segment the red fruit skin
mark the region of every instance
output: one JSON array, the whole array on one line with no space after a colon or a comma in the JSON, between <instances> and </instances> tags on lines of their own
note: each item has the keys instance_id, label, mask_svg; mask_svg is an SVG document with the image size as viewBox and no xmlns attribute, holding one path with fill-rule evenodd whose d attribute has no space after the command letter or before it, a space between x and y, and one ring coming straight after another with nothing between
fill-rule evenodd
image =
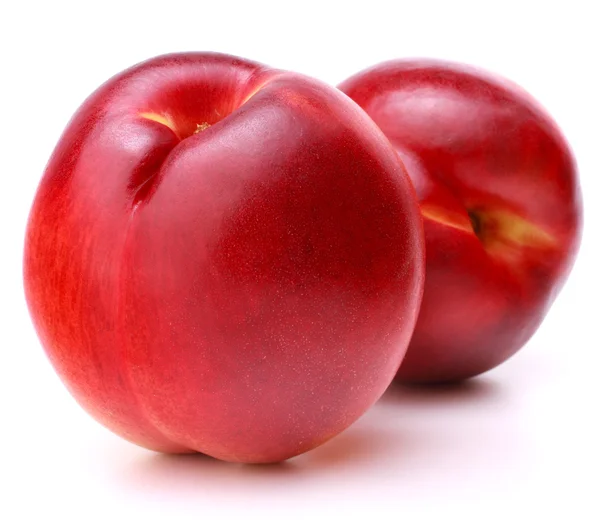
<instances>
[{"instance_id":1,"label":"red fruit skin","mask_svg":"<svg viewBox=\"0 0 600 529\"><path fill-rule=\"evenodd\" d=\"M415 332L397 379L413 383L455 381L478 375L502 363L522 347L536 331L568 275L580 244L582 209L576 166L568 145L550 116L521 88L501 78L464 65L422 60L395 60L367 69L344 82L338 87L360 105L379 126L399 152L416 187L424 220L427 258L425 292Z\"/></svg>"},{"instance_id":2,"label":"red fruit skin","mask_svg":"<svg viewBox=\"0 0 600 529\"><path fill-rule=\"evenodd\" d=\"M52 155L34 201L27 230L24 263L24 285L30 313L42 343L57 372L79 403L97 420L126 439L150 449L167 452L202 452L223 460L245 462L277 462L311 449L345 429L373 404L391 382L404 355L416 321L424 280L424 238L416 194L391 144L360 108L338 91L312 79L229 56L189 52L154 58L119 74L97 90L75 114Z\"/></svg>"}]
</instances>

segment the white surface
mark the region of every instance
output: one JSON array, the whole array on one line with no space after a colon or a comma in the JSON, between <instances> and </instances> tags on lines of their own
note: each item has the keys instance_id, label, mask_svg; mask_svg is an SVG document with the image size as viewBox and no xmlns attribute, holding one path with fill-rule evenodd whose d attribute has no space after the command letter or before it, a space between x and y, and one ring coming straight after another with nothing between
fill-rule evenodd
<instances>
[{"instance_id":1,"label":"white surface","mask_svg":"<svg viewBox=\"0 0 600 529\"><path fill-rule=\"evenodd\" d=\"M2 2L0 9L2 191L0 195L0 426L0 524L1 528L190 527L256 526L369 527L545 527L553 521L559 527L600 528L597 506L599 461L600 346L599 273L600 188L598 28L592 0L561 2L530 1L348 2L235 2L230 1L155 2ZM187 50L209 50L227 52L318 77L335 84L360 69L383 60L403 56L430 56L471 62L510 77L534 94L556 118L573 145L580 167L586 207L584 240L578 263L568 284L535 338L513 360L461 389L439 391L394 390L346 432L319 449L279 466L257 467L224 464L203 457L161 457L124 442L89 419L66 392L46 360L28 318L21 287L21 254L25 221L41 172L66 122L84 98L108 77L136 62L161 53Z\"/></svg>"}]
</instances>

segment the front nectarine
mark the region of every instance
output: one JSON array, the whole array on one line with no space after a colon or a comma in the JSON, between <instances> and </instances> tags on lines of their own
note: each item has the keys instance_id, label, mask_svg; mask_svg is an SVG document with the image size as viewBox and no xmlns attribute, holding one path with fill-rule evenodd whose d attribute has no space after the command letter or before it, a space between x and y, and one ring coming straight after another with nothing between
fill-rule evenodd
<instances>
[{"instance_id":1,"label":"front nectarine","mask_svg":"<svg viewBox=\"0 0 600 529\"><path fill-rule=\"evenodd\" d=\"M390 143L363 111L340 92L309 78L225 55L191 53L163 56L135 66L105 83L77 111L52 155L35 198L27 229L24 266L26 297L40 339L60 377L83 407L108 428L139 445L165 452L199 451L229 461L270 462L288 458L319 445L351 424L383 393L399 367L415 324L424 278L424 239L415 193Z\"/></svg>"}]
</instances>

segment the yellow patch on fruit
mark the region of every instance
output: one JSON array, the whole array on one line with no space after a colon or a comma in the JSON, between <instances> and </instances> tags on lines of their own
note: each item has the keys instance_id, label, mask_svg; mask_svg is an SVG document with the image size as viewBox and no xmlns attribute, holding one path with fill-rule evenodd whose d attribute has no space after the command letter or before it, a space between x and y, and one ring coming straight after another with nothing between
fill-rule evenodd
<instances>
[{"instance_id":1,"label":"yellow patch on fruit","mask_svg":"<svg viewBox=\"0 0 600 529\"><path fill-rule=\"evenodd\" d=\"M421 206L421 213L423 217L443 225L461 230L467 232L473 232L473 228L467 215L463 215L457 212L430 204L424 203Z\"/></svg>"},{"instance_id":2,"label":"yellow patch on fruit","mask_svg":"<svg viewBox=\"0 0 600 529\"><path fill-rule=\"evenodd\" d=\"M162 115L157 113L149 112L139 113L141 117L161 124L167 127L172 130L176 134L177 134L175 125L168 116Z\"/></svg>"},{"instance_id":3,"label":"yellow patch on fruit","mask_svg":"<svg viewBox=\"0 0 600 529\"><path fill-rule=\"evenodd\" d=\"M257 87L244 98L241 103L240 106L244 105L246 103L263 88L264 85L262 84Z\"/></svg>"},{"instance_id":4,"label":"yellow patch on fruit","mask_svg":"<svg viewBox=\"0 0 600 529\"><path fill-rule=\"evenodd\" d=\"M526 252L549 250L557 246L558 242L554 236L546 230L515 213L505 210L485 210L475 212L481 226L479 237L486 248L490 253L507 260L516 260Z\"/></svg>"},{"instance_id":5,"label":"yellow patch on fruit","mask_svg":"<svg viewBox=\"0 0 600 529\"><path fill-rule=\"evenodd\" d=\"M554 236L542 228L528 221L519 215L506 211L498 211L483 215L484 218L489 215L495 223L498 230L505 234L506 238L512 242L521 246L536 247L541 248L555 246L557 242Z\"/></svg>"},{"instance_id":6,"label":"yellow patch on fruit","mask_svg":"<svg viewBox=\"0 0 600 529\"><path fill-rule=\"evenodd\" d=\"M472 208L463 212L451 210L434 204L421 203L421 212L424 218L461 231L469 233L478 238L486 251L496 258L515 264L523 260L528 260L544 251L550 250L558 246L558 241L554 235L540 226L509 210L501 209Z\"/></svg>"},{"instance_id":7,"label":"yellow patch on fruit","mask_svg":"<svg viewBox=\"0 0 600 529\"><path fill-rule=\"evenodd\" d=\"M194 134L196 134L205 130L210 127L210 124L207 122L203 122L201 123L196 125L196 130L195 128Z\"/></svg>"}]
</instances>

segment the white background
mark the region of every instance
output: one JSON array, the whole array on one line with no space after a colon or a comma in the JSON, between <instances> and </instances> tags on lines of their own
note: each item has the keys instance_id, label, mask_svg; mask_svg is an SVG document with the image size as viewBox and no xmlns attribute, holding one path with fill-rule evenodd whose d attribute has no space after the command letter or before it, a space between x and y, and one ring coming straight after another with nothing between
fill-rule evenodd
<instances>
[{"instance_id":1,"label":"white background","mask_svg":"<svg viewBox=\"0 0 600 529\"><path fill-rule=\"evenodd\" d=\"M260 2L196 1L122 2L2 2L0 9L0 142L1 156L0 231L0 528L190 527L257 526L370 527L545 527L553 521L559 527L600 528L598 508L600 369L599 313L600 175L599 33L593 1L426 1ZM406 56L426 56L467 61L510 77L535 95L557 120L572 144L579 163L586 208L583 244L572 277L534 339L511 361L462 388L424 391L393 389L349 430L317 450L282 465L261 467L226 464L202 457L160 457L119 439L92 421L67 393L46 359L30 323L22 293L21 256L26 217L42 170L65 124L84 98L108 77L141 60L169 51L208 50L227 52L318 77L335 84L359 70L383 60Z\"/></svg>"}]
</instances>

